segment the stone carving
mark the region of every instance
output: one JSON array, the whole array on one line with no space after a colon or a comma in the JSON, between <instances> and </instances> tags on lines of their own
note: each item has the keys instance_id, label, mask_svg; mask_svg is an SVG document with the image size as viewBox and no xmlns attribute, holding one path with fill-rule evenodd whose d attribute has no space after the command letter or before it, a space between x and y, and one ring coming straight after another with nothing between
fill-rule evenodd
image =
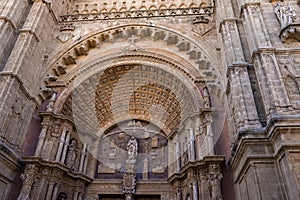
<instances>
[{"instance_id":1,"label":"stone carving","mask_svg":"<svg viewBox=\"0 0 300 200\"><path fill-rule=\"evenodd\" d=\"M76 169L75 168L75 163L77 156L77 144L76 140L72 139L74 140L71 140L68 150L68 152L66 158L66 165L72 170Z\"/></svg>"},{"instance_id":2,"label":"stone carving","mask_svg":"<svg viewBox=\"0 0 300 200\"><path fill-rule=\"evenodd\" d=\"M128 156L126 162L126 171L123 177L123 183L122 181L123 187L123 193L125 193L126 197L126 199L132 199L132 194L135 193L136 179L136 169L137 153L138 149L137 140L132 136L127 145L127 151Z\"/></svg>"},{"instance_id":3,"label":"stone carving","mask_svg":"<svg viewBox=\"0 0 300 200\"><path fill-rule=\"evenodd\" d=\"M283 43L284 42L285 42L289 39L294 39L296 41L300 41L300 28L299 24L294 25L292 24L290 25L289 25L281 31L280 36L280 37Z\"/></svg>"},{"instance_id":4,"label":"stone carving","mask_svg":"<svg viewBox=\"0 0 300 200\"><path fill-rule=\"evenodd\" d=\"M128 156L127 163L136 163L137 155L137 143L136 139L132 136L127 145Z\"/></svg>"},{"instance_id":5,"label":"stone carving","mask_svg":"<svg viewBox=\"0 0 300 200\"><path fill-rule=\"evenodd\" d=\"M57 38L60 42L64 43L68 41L74 37L74 34L70 32L62 32L64 33L60 33L59 37L58 35Z\"/></svg>"},{"instance_id":6,"label":"stone carving","mask_svg":"<svg viewBox=\"0 0 300 200\"><path fill-rule=\"evenodd\" d=\"M209 180L211 188L211 199L214 200L223 200L223 198L221 190L221 181L223 177L221 173L221 170L220 165L216 164L211 164L209 167Z\"/></svg>"},{"instance_id":7,"label":"stone carving","mask_svg":"<svg viewBox=\"0 0 300 200\"><path fill-rule=\"evenodd\" d=\"M204 106L206 108L210 108L211 106L210 98L207 87L205 87L203 88L203 92Z\"/></svg>"},{"instance_id":8,"label":"stone carving","mask_svg":"<svg viewBox=\"0 0 300 200\"><path fill-rule=\"evenodd\" d=\"M127 194L131 194L135 192L136 180L135 174L125 173L123 177L123 183L122 181L123 187L123 193Z\"/></svg>"},{"instance_id":9,"label":"stone carving","mask_svg":"<svg viewBox=\"0 0 300 200\"><path fill-rule=\"evenodd\" d=\"M47 112L52 112L54 108L54 104L56 100L57 96L57 94L58 93L54 92L51 97L47 106L46 109Z\"/></svg>"},{"instance_id":10,"label":"stone carving","mask_svg":"<svg viewBox=\"0 0 300 200\"><path fill-rule=\"evenodd\" d=\"M297 16L294 9L291 5L285 6L283 6L281 2L278 2L275 7L274 11L281 25L281 27L282 29L291 24L295 21Z\"/></svg>"}]
</instances>

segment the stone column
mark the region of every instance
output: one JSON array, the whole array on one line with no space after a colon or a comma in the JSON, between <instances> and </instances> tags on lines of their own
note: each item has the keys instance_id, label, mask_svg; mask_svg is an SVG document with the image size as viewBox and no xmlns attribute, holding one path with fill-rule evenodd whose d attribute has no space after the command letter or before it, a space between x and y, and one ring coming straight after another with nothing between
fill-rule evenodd
<instances>
[{"instance_id":1,"label":"stone column","mask_svg":"<svg viewBox=\"0 0 300 200\"><path fill-rule=\"evenodd\" d=\"M223 200L223 198L221 190L221 181L223 177L221 173L221 170L219 164L211 164L209 167L209 180L211 187L211 194L212 200Z\"/></svg>"},{"instance_id":2,"label":"stone column","mask_svg":"<svg viewBox=\"0 0 300 200\"><path fill-rule=\"evenodd\" d=\"M195 179L192 184L193 194L193 200L198 200L198 193L197 182Z\"/></svg>"},{"instance_id":3,"label":"stone column","mask_svg":"<svg viewBox=\"0 0 300 200\"><path fill-rule=\"evenodd\" d=\"M52 181L49 181L47 192L45 200L51 200L52 199L52 195L54 190L54 184L56 184Z\"/></svg>"},{"instance_id":4,"label":"stone column","mask_svg":"<svg viewBox=\"0 0 300 200\"><path fill-rule=\"evenodd\" d=\"M55 161L60 161L60 160L62 153L64 144L66 137L65 139L66 135L66 129L64 126L60 139L60 141L56 156Z\"/></svg>"},{"instance_id":5,"label":"stone column","mask_svg":"<svg viewBox=\"0 0 300 200\"><path fill-rule=\"evenodd\" d=\"M62 155L60 160L63 164L65 162L67 150L68 149L70 137L70 133L68 131L66 138L63 149Z\"/></svg>"},{"instance_id":6,"label":"stone column","mask_svg":"<svg viewBox=\"0 0 300 200\"><path fill-rule=\"evenodd\" d=\"M78 199L78 191L74 190L73 194L73 198L71 199L76 200Z\"/></svg>"},{"instance_id":7,"label":"stone column","mask_svg":"<svg viewBox=\"0 0 300 200\"><path fill-rule=\"evenodd\" d=\"M82 173L83 172L85 175L87 171L87 167L88 161L89 155L88 157L89 153L88 154L89 150L89 146L90 147L88 143L86 147L86 152L84 161Z\"/></svg>"},{"instance_id":8,"label":"stone column","mask_svg":"<svg viewBox=\"0 0 300 200\"><path fill-rule=\"evenodd\" d=\"M82 193L80 193L77 200L82 200Z\"/></svg>"},{"instance_id":9,"label":"stone column","mask_svg":"<svg viewBox=\"0 0 300 200\"><path fill-rule=\"evenodd\" d=\"M56 200L57 198L58 188L58 184L55 184L53 192L52 199L50 200Z\"/></svg>"},{"instance_id":10,"label":"stone column","mask_svg":"<svg viewBox=\"0 0 300 200\"><path fill-rule=\"evenodd\" d=\"M199 171L199 186L200 194L199 199L201 200L205 200L210 199L209 184L208 179L207 170L204 169Z\"/></svg>"},{"instance_id":11,"label":"stone column","mask_svg":"<svg viewBox=\"0 0 300 200\"><path fill-rule=\"evenodd\" d=\"M193 129L192 126L189 130L190 138L190 160L193 161L195 160L195 138Z\"/></svg>"},{"instance_id":12,"label":"stone column","mask_svg":"<svg viewBox=\"0 0 300 200\"><path fill-rule=\"evenodd\" d=\"M48 129L48 125L42 124L42 129L40 133L38 142L37 147L35 152L35 156L40 156L42 148L43 148L45 140L46 134Z\"/></svg>"},{"instance_id":13,"label":"stone column","mask_svg":"<svg viewBox=\"0 0 300 200\"><path fill-rule=\"evenodd\" d=\"M180 144L178 140L175 144L175 153L176 167L176 172L180 172L181 165L180 162L181 164L180 151Z\"/></svg>"},{"instance_id":14,"label":"stone column","mask_svg":"<svg viewBox=\"0 0 300 200\"><path fill-rule=\"evenodd\" d=\"M210 113L205 116L206 128L206 155L214 155L214 144L212 128L211 123L212 123L211 114L212 113Z\"/></svg>"},{"instance_id":15,"label":"stone column","mask_svg":"<svg viewBox=\"0 0 300 200\"><path fill-rule=\"evenodd\" d=\"M86 157L86 148L87 144L83 144L83 148L82 148L80 160L79 169L78 171L81 172L83 171L84 162Z\"/></svg>"},{"instance_id":16,"label":"stone column","mask_svg":"<svg viewBox=\"0 0 300 200\"><path fill-rule=\"evenodd\" d=\"M146 158L143 163L144 164L143 167L143 172L142 177L143 175L143 180L148 180L148 176L149 168L148 159Z\"/></svg>"},{"instance_id":17,"label":"stone column","mask_svg":"<svg viewBox=\"0 0 300 200\"><path fill-rule=\"evenodd\" d=\"M34 165L28 164L30 165L27 165L25 170L23 174L21 176L22 181L23 179L23 183L21 191L19 195L18 200L21 200L28 199L31 191L31 189L35 180L36 176L37 175L35 175L38 169L35 165Z\"/></svg>"}]
</instances>

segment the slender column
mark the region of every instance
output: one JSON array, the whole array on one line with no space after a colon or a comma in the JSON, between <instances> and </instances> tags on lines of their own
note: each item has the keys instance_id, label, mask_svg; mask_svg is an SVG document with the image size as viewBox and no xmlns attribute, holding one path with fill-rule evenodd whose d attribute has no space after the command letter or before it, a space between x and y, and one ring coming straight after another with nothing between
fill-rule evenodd
<instances>
[{"instance_id":1,"label":"slender column","mask_svg":"<svg viewBox=\"0 0 300 200\"><path fill-rule=\"evenodd\" d=\"M148 165L148 160L147 157L144 161L143 171L142 178L143 176L143 180L148 180L148 176L149 166L148 167L149 163Z\"/></svg>"},{"instance_id":2,"label":"slender column","mask_svg":"<svg viewBox=\"0 0 300 200\"><path fill-rule=\"evenodd\" d=\"M87 143L86 149L87 147L87 152L85 156L83 168L83 173L86 173L87 170L88 158L89 145Z\"/></svg>"},{"instance_id":3,"label":"slender column","mask_svg":"<svg viewBox=\"0 0 300 200\"><path fill-rule=\"evenodd\" d=\"M59 146L57 152L56 156L55 161L60 161L61 155L62 155L62 151L64 146L64 144L66 137L65 139L66 135L66 129L64 126L64 128L61 135L60 140Z\"/></svg>"},{"instance_id":4,"label":"slender column","mask_svg":"<svg viewBox=\"0 0 300 200\"><path fill-rule=\"evenodd\" d=\"M54 182L50 181L49 183L47 192L45 200L46 199L47 200L51 200L53 192Z\"/></svg>"},{"instance_id":5,"label":"slender column","mask_svg":"<svg viewBox=\"0 0 300 200\"><path fill-rule=\"evenodd\" d=\"M27 199L29 196L36 177L35 174L38 169L33 165L29 165L31 164L27 165L25 170L23 174L22 173L21 178L23 181L23 185L20 193L18 199L19 200Z\"/></svg>"},{"instance_id":6,"label":"slender column","mask_svg":"<svg viewBox=\"0 0 300 200\"><path fill-rule=\"evenodd\" d=\"M180 166L181 168L180 163L180 147L179 140L176 144L175 142L175 152L176 166L176 172L179 172L180 170Z\"/></svg>"},{"instance_id":7,"label":"slender column","mask_svg":"<svg viewBox=\"0 0 300 200\"><path fill-rule=\"evenodd\" d=\"M78 196L78 200L82 200L82 194L81 192Z\"/></svg>"},{"instance_id":8,"label":"slender column","mask_svg":"<svg viewBox=\"0 0 300 200\"><path fill-rule=\"evenodd\" d=\"M193 200L198 200L198 195L197 182L195 179L192 184L193 192Z\"/></svg>"},{"instance_id":9,"label":"slender column","mask_svg":"<svg viewBox=\"0 0 300 200\"><path fill-rule=\"evenodd\" d=\"M78 198L78 191L75 190L73 193L73 200L77 200Z\"/></svg>"},{"instance_id":10,"label":"slender column","mask_svg":"<svg viewBox=\"0 0 300 200\"><path fill-rule=\"evenodd\" d=\"M48 127L47 125L43 125L41 132L40 132L38 144L36 149L35 156L40 156L42 148L43 148L44 144L47 131Z\"/></svg>"},{"instance_id":11,"label":"slender column","mask_svg":"<svg viewBox=\"0 0 300 200\"><path fill-rule=\"evenodd\" d=\"M63 164L65 162L67 150L69 145L70 135L70 133L67 133L66 139L64 145L63 152L61 158L60 162L61 161Z\"/></svg>"},{"instance_id":12,"label":"slender column","mask_svg":"<svg viewBox=\"0 0 300 200\"><path fill-rule=\"evenodd\" d=\"M213 136L211 124L211 119L209 119L207 123L207 145L206 143L207 151L207 155L213 155L214 153L214 147Z\"/></svg>"},{"instance_id":13,"label":"slender column","mask_svg":"<svg viewBox=\"0 0 300 200\"><path fill-rule=\"evenodd\" d=\"M81 152L81 156L80 161L79 170L77 171L82 172L83 170L83 168L86 155L86 145L88 144L84 144Z\"/></svg>"},{"instance_id":14,"label":"slender column","mask_svg":"<svg viewBox=\"0 0 300 200\"><path fill-rule=\"evenodd\" d=\"M193 161L195 160L195 140L193 128L191 128L189 129L190 137L190 155L191 153L190 157L190 160Z\"/></svg>"},{"instance_id":15,"label":"slender column","mask_svg":"<svg viewBox=\"0 0 300 200\"><path fill-rule=\"evenodd\" d=\"M53 191L52 199L50 200L56 200L57 198L58 188L58 184L56 184Z\"/></svg>"}]
</instances>

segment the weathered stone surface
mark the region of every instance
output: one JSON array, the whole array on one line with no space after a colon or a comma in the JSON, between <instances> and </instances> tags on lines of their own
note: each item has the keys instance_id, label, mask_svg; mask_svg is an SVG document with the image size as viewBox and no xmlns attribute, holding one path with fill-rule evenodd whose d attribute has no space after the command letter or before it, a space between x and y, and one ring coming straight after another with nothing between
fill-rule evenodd
<instances>
[{"instance_id":1,"label":"weathered stone surface","mask_svg":"<svg viewBox=\"0 0 300 200\"><path fill-rule=\"evenodd\" d=\"M0 195L3 199L124 199L205 200L236 199L295 199L300 196L300 157L300 94L299 1L207 0L157 0L125 1L66 0L1 0L0 7Z\"/></svg>"}]
</instances>

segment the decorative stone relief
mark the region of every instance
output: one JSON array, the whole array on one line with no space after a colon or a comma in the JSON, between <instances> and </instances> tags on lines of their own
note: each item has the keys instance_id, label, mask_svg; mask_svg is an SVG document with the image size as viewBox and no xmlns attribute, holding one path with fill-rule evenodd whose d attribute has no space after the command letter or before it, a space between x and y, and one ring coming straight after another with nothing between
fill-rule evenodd
<instances>
[{"instance_id":1,"label":"decorative stone relief","mask_svg":"<svg viewBox=\"0 0 300 200\"><path fill-rule=\"evenodd\" d=\"M137 153L138 149L137 140L132 136L128 142L127 147L127 152L126 169L125 173L123 177L123 183L122 181L123 189L123 193L125 193L126 199L131 200L132 198L132 194L135 193L136 181L136 165Z\"/></svg>"},{"instance_id":2,"label":"decorative stone relief","mask_svg":"<svg viewBox=\"0 0 300 200\"><path fill-rule=\"evenodd\" d=\"M278 2L275 7L274 11L281 25L281 27L282 29L291 24L296 20L297 15L296 15L294 7L290 6L292 5L284 6L283 6L281 2Z\"/></svg>"},{"instance_id":3,"label":"decorative stone relief","mask_svg":"<svg viewBox=\"0 0 300 200\"><path fill-rule=\"evenodd\" d=\"M76 169L75 168L75 164L77 157L77 141L73 139L70 142L70 144L68 148L68 152L66 158L66 163L67 167L68 167L72 170Z\"/></svg>"},{"instance_id":4,"label":"decorative stone relief","mask_svg":"<svg viewBox=\"0 0 300 200\"><path fill-rule=\"evenodd\" d=\"M46 109L47 112L52 112L54 108L54 104L56 100L57 96L57 94L58 93L54 92L51 97L47 106Z\"/></svg>"},{"instance_id":5,"label":"decorative stone relief","mask_svg":"<svg viewBox=\"0 0 300 200\"><path fill-rule=\"evenodd\" d=\"M287 42L289 40L293 40L300 41L300 28L299 24L293 24L294 21L295 23L297 16L294 7L289 4L286 6L285 6L280 2L278 2L275 7L274 10L276 16L280 23L281 27L280 37L283 42Z\"/></svg>"}]
</instances>

